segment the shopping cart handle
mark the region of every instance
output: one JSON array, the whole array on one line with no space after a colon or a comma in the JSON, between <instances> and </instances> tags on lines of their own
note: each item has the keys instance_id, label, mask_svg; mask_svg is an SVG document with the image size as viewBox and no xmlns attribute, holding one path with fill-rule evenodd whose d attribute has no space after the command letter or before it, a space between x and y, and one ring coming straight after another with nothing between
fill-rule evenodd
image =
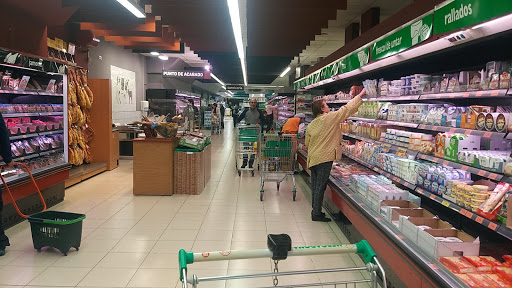
<instances>
[{"instance_id":1,"label":"shopping cart handle","mask_svg":"<svg viewBox=\"0 0 512 288\"><path fill-rule=\"evenodd\" d=\"M192 252L187 252L183 249L182 248L179 252L179 256L180 276L180 280L186 282L186 278L184 278L184 270L186 273L187 269L187 264L192 264L194 261L194 256Z\"/></svg>"},{"instance_id":2,"label":"shopping cart handle","mask_svg":"<svg viewBox=\"0 0 512 288\"><path fill-rule=\"evenodd\" d=\"M355 244L357 248L357 253L361 255L362 255L363 259L366 262L364 263L369 263L371 262L375 264L374 258L376 257L376 253L373 250L370 245L366 240L363 240Z\"/></svg>"}]
</instances>

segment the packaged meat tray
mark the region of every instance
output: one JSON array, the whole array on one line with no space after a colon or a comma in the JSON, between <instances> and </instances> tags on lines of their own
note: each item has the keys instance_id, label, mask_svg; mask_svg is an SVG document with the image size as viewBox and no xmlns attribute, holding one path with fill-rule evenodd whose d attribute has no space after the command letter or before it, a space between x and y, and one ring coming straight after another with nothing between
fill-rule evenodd
<instances>
[{"instance_id":1,"label":"packaged meat tray","mask_svg":"<svg viewBox=\"0 0 512 288\"><path fill-rule=\"evenodd\" d=\"M475 274L471 273L473 274L467 274L473 281L477 283L478 286L475 287L486 288L495 288L499 287L497 283L495 282L485 274Z\"/></svg>"},{"instance_id":2,"label":"packaged meat tray","mask_svg":"<svg viewBox=\"0 0 512 288\"><path fill-rule=\"evenodd\" d=\"M464 259L471 264L476 267L477 271L487 273L492 273L492 266L497 266L490 261L489 261L479 256L463 256Z\"/></svg>"},{"instance_id":3,"label":"packaged meat tray","mask_svg":"<svg viewBox=\"0 0 512 288\"><path fill-rule=\"evenodd\" d=\"M440 262L444 265L450 270L454 273L460 274L475 273L476 271L475 267L471 264L462 258L452 257L440 257Z\"/></svg>"}]
</instances>

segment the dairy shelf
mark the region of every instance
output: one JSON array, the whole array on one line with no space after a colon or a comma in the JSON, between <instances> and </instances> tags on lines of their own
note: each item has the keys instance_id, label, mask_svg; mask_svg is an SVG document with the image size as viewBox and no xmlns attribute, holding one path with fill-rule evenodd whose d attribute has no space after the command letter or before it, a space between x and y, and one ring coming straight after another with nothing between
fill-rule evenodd
<instances>
[{"instance_id":1,"label":"dairy shelf","mask_svg":"<svg viewBox=\"0 0 512 288\"><path fill-rule=\"evenodd\" d=\"M503 174L491 172L486 170L473 167L463 164L428 155L411 150L391 144L371 139L348 133L341 133L345 136L349 137L363 141L376 143L382 146L386 145L390 146L389 152L395 153L400 148L404 149L407 154L413 156L418 159L429 161L434 163L452 167L456 169L460 169L482 177L497 181L501 181L505 177Z\"/></svg>"},{"instance_id":2,"label":"dairy shelf","mask_svg":"<svg viewBox=\"0 0 512 288\"><path fill-rule=\"evenodd\" d=\"M450 209L459 213L481 225L494 231L500 235L512 241L512 230L501 224L497 222L491 221L482 217L455 204L435 194L429 192L408 182L393 175L379 168L358 159L358 158L351 155L347 153L342 153L356 162L378 173L395 182L399 183L404 186L410 189L413 194L425 196L425 197L442 205Z\"/></svg>"}]
</instances>

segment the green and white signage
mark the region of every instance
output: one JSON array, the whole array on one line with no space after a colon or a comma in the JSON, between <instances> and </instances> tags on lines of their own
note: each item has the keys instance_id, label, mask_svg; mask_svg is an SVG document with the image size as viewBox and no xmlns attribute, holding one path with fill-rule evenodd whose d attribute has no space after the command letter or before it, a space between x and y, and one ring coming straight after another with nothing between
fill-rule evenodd
<instances>
[{"instance_id":1,"label":"green and white signage","mask_svg":"<svg viewBox=\"0 0 512 288\"><path fill-rule=\"evenodd\" d=\"M382 39L372 44L371 49L371 59L376 60L388 57L410 48L428 39L432 34L432 29L433 15L430 14L401 29Z\"/></svg>"},{"instance_id":2,"label":"green and white signage","mask_svg":"<svg viewBox=\"0 0 512 288\"><path fill-rule=\"evenodd\" d=\"M434 34L439 34L456 30L474 25L488 20L508 13L512 11L512 1L508 0L454 0L444 5L437 8L434 13Z\"/></svg>"},{"instance_id":3,"label":"green and white signage","mask_svg":"<svg viewBox=\"0 0 512 288\"><path fill-rule=\"evenodd\" d=\"M368 64L369 60L369 48L365 48L358 51L354 52L341 60L339 66L340 64L340 73L346 73L360 68Z\"/></svg>"}]
</instances>

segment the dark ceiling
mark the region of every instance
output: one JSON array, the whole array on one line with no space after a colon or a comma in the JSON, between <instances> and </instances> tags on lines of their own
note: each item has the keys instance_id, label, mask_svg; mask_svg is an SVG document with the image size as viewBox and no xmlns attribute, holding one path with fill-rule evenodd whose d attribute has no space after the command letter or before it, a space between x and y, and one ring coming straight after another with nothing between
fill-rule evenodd
<instances>
[{"instance_id":1,"label":"dark ceiling","mask_svg":"<svg viewBox=\"0 0 512 288\"><path fill-rule=\"evenodd\" d=\"M147 19L137 19L115 0L47 0L53 6L61 4L61 9L67 13L68 23L80 23L81 30L92 30L95 36L104 36L106 41L113 41L117 45L140 52L153 50L180 53L181 42L188 46L203 59L211 63L215 74L226 83L243 83L242 72L237 52L226 0L140 0L140 6L152 4L152 13L147 14ZM328 21L336 18L337 10L347 9L347 0L247 0L247 60L248 80L249 84L269 84L283 71L293 58L297 56L322 29L328 27ZM12 2L40 3L40 0L15 1L8 0ZM155 19L155 16L161 16L161 20Z\"/></svg>"}]
</instances>

